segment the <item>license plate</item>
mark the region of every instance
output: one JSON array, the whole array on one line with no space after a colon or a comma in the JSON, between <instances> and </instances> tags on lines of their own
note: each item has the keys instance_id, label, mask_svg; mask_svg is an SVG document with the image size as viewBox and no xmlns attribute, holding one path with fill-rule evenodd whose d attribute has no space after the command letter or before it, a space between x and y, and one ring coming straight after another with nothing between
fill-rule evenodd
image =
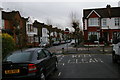
<instances>
[{"instance_id":1,"label":"license plate","mask_svg":"<svg viewBox=\"0 0 120 80\"><path fill-rule=\"evenodd\" d=\"M20 70L19 69L15 69L13 70L5 70L5 74L11 74L20 73Z\"/></svg>"}]
</instances>

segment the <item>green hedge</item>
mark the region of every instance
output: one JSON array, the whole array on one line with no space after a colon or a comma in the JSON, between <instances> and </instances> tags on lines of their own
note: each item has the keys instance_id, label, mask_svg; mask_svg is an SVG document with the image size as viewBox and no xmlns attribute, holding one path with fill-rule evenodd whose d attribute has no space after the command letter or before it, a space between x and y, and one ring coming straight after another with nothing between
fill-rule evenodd
<instances>
[{"instance_id":1,"label":"green hedge","mask_svg":"<svg viewBox=\"0 0 120 80\"><path fill-rule=\"evenodd\" d=\"M3 33L2 36L2 57L4 58L8 53L12 52L15 48L15 43L13 37L6 33Z\"/></svg>"}]
</instances>

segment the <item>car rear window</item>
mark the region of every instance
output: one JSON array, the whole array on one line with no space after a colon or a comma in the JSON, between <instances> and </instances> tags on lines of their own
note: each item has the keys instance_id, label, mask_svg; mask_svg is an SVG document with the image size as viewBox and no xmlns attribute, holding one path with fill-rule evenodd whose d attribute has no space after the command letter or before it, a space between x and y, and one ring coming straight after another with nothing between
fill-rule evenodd
<instances>
[{"instance_id":1,"label":"car rear window","mask_svg":"<svg viewBox=\"0 0 120 80\"><path fill-rule=\"evenodd\" d=\"M6 57L3 61L7 61L16 62L24 62L32 60L31 59L31 57L32 53L30 52L17 52L19 53L14 53Z\"/></svg>"}]
</instances>

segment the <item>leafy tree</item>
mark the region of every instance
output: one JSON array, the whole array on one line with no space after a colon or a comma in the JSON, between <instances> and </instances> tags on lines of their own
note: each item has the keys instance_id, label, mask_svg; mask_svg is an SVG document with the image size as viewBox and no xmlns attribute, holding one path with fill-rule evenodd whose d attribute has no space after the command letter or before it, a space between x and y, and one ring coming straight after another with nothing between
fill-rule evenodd
<instances>
[{"instance_id":1,"label":"leafy tree","mask_svg":"<svg viewBox=\"0 0 120 80\"><path fill-rule=\"evenodd\" d=\"M2 54L3 58L9 53L15 49L15 43L13 37L6 33L3 33L0 37L2 37Z\"/></svg>"}]
</instances>

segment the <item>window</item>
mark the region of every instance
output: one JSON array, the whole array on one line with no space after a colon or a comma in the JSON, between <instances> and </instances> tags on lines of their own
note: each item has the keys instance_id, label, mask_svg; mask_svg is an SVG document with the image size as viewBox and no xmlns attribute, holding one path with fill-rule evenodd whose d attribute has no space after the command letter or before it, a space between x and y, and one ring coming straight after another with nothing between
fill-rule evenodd
<instances>
[{"instance_id":1,"label":"window","mask_svg":"<svg viewBox=\"0 0 120 80\"><path fill-rule=\"evenodd\" d=\"M115 26L120 26L120 18L116 18L114 19L115 21Z\"/></svg>"},{"instance_id":2,"label":"window","mask_svg":"<svg viewBox=\"0 0 120 80\"><path fill-rule=\"evenodd\" d=\"M99 26L99 19L97 18L89 18L88 22L89 26Z\"/></svg>"},{"instance_id":3,"label":"window","mask_svg":"<svg viewBox=\"0 0 120 80\"><path fill-rule=\"evenodd\" d=\"M28 32L30 32L30 24L28 24Z\"/></svg>"},{"instance_id":4,"label":"window","mask_svg":"<svg viewBox=\"0 0 120 80\"><path fill-rule=\"evenodd\" d=\"M4 20L2 20L2 28L4 28Z\"/></svg>"},{"instance_id":5,"label":"window","mask_svg":"<svg viewBox=\"0 0 120 80\"><path fill-rule=\"evenodd\" d=\"M8 61L17 62L21 62L30 61L31 59L32 53L30 52L16 52L18 53L14 53L8 56L4 59L4 61ZM23 56L24 56L24 57L23 58Z\"/></svg>"},{"instance_id":6,"label":"window","mask_svg":"<svg viewBox=\"0 0 120 80\"><path fill-rule=\"evenodd\" d=\"M38 53L38 60L46 57L45 53L41 50L39 50Z\"/></svg>"},{"instance_id":7,"label":"window","mask_svg":"<svg viewBox=\"0 0 120 80\"><path fill-rule=\"evenodd\" d=\"M51 53L49 51L45 50L44 51L48 57L49 56L50 56Z\"/></svg>"},{"instance_id":8,"label":"window","mask_svg":"<svg viewBox=\"0 0 120 80\"><path fill-rule=\"evenodd\" d=\"M102 26L107 26L107 20L108 19L104 18L102 20Z\"/></svg>"},{"instance_id":9,"label":"window","mask_svg":"<svg viewBox=\"0 0 120 80\"><path fill-rule=\"evenodd\" d=\"M89 32L88 35L88 40L95 41L97 41L99 38L99 33L97 32Z\"/></svg>"}]
</instances>

